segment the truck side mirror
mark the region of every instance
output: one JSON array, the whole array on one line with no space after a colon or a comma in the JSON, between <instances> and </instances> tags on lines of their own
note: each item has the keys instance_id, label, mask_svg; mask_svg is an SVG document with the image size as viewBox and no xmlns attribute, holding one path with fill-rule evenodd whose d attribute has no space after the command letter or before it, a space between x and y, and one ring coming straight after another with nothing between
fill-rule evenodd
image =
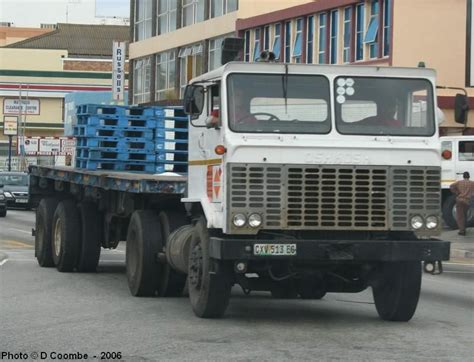
<instances>
[{"instance_id":1,"label":"truck side mirror","mask_svg":"<svg viewBox=\"0 0 474 362\"><path fill-rule=\"evenodd\" d=\"M195 119L202 113L204 104L204 96L205 90L203 86L199 85L188 85L185 90L184 97L184 103L183 105L185 113L191 116L192 119Z\"/></svg>"},{"instance_id":2,"label":"truck side mirror","mask_svg":"<svg viewBox=\"0 0 474 362\"><path fill-rule=\"evenodd\" d=\"M465 125L467 121L467 116L469 109L468 97L466 95L462 94L456 94L455 99L455 122L458 123Z\"/></svg>"}]
</instances>

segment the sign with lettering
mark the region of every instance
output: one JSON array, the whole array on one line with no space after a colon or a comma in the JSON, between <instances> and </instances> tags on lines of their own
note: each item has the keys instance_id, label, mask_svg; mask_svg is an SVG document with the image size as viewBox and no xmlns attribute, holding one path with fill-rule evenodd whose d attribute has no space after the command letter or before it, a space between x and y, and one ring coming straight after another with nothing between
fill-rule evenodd
<instances>
[{"instance_id":1,"label":"sign with lettering","mask_svg":"<svg viewBox=\"0 0 474 362\"><path fill-rule=\"evenodd\" d=\"M123 101L124 97L125 79L126 44L127 42L117 41L113 41L113 67L112 82L113 99L116 101Z\"/></svg>"},{"instance_id":2,"label":"sign with lettering","mask_svg":"<svg viewBox=\"0 0 474 362\"><path fill-rule=\"evenodd\" d=\"M18 117L14 116L4 116L3 128L3 132L5 136L16 136L18 132Z\"/></svg>"},{"instance_id":3,"label":"sign with lettering","mask_svg":"<svg viewBox=\"0 0 474 362\"><path fill-rule=\"evenodd\" d=\"M12 114L16 115L20 114L35 115L40 115L40 101L37 99L22 99L21 101L18 99L7 99L9 98L3 100L3 114Z\"/></svg>"},{"instance_id":4,"label":"sign with lettering","mask_svg":"<svg viewBox=\"0 0 474 362\"><path fill-rule=\"evenodd\" d=\"M77 141L73 138L67 137L18 137L18 154L24 153L27 156L60 156L73 155Z\"/></svg>"}]
</instances>

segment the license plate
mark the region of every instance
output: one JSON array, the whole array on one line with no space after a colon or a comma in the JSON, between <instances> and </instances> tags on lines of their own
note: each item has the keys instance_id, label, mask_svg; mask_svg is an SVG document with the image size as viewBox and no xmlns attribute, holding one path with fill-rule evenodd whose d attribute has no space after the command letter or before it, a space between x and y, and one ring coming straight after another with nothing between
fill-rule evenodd
<instances>
[{"instance_id":1,"label":"license plate","mask_svg":"<svg viewBox=\"0 0 474 362\"><path fill-rule=\"evenodd\" d=\"M296 244L254 244L254 255L259 256L293 256L297 254L297 248Z\"/></svg>"},{"instance_id":2,"label":"license plate","mask_svg":"<svg viewBox=\"0 0 474 362\"><path fill-rule=\"evenodd\" d=\"M28 199L16 199L16 203L28 203Z\"/></svg>"}]
</instances>

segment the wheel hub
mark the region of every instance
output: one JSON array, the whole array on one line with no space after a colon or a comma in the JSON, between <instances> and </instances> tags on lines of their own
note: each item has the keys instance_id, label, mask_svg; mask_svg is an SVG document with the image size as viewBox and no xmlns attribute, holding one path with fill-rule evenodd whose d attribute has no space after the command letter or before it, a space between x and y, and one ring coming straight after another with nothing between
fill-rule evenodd
<instances>
[{"instance_id":1,"label":"wheel hub","mask_svg":"<svg viewBox=\"0 0 474 362\"><path fill-rule=\"evenodd\" d=\"M197 244L191 252L190 258L189 279L191 286L198 289L201 287L202 279L202 269L203 261L202 250L201 245Z\"/></svg>"},{"instance_id":2,"label":"wheel hub","mask_svg":"<svg viewBox=\"0 0 474 362\"><path fill-rule=\"evenodd\" d=\"M61 220L58 218L55 224L54 235L54 249L55 255L59 257L61 250Z\"/></svg>"}]
</instances>

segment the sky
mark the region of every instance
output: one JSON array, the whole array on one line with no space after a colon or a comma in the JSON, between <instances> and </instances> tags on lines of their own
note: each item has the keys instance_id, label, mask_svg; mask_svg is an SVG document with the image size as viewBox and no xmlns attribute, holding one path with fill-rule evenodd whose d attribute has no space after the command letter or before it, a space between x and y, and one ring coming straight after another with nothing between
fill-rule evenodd
<instances>
[{"instance_id":1,"label":"sky","mask_svg":"<svg viewBox=\"0 0 474 362\"><path fill-rule=\"evenodd\" d=\"M0 0L0 22L13 22L13 26L18 27L39 27L41 23L56 23L60 22L79 23L96 23L96 17L129 17L129 8L130 0Z\"/></svg>"}]
</instances>

